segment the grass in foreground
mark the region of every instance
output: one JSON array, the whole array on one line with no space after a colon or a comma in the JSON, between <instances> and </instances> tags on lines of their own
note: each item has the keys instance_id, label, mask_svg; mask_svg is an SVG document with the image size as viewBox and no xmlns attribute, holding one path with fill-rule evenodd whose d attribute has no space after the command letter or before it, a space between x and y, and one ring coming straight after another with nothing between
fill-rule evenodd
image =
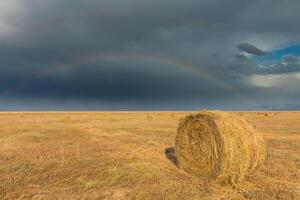
<instances>
[{"instance_id":1,"label":"grass in foreground","mask_svg":"<svg viewBox=\"0 0 300 200\"><path fill-rule=\"evenodd\" d=\"M235 188L213 184L189 175L178 169L164 154L166 148L173 146L178 122L187 113L167 113L162 113L4 113L0 114L0 199L160 199L299 199L300 161L300 113L295 112L263 113L238 113L254 123L264 136L268 153L265 165L253 176L247 181Z\"/></svg>"}]
</instances>

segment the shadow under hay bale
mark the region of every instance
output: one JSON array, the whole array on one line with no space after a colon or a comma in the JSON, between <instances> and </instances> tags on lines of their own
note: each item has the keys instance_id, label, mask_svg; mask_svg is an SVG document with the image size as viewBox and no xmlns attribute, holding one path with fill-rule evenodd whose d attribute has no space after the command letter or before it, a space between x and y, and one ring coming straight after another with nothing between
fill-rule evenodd
<instances>
[{"instance_id":1,"label":"shadow under hay bale","mask_svg":"<svg viewBox=\"0 0 300 200\"><path fill-rule=\"evenodd\" d=\"M165 149L165 154L168 159L174 164L177 166L178 166L178 161L175 153L175 149L173 147L169 147Z\"/></svg>"},{"instance_id":2,"label":"shadow under hay bale","mask_svg":"<svg viewBox=\"0 0 300 200\"><path fill-rule=\"evenodd\" d=\"M264 161L265 153L264 143L261 134L257 132L254 126L239 116L223 112L216 111L212 112L207 111L196 114L192 114L181 120L178 127L175 143L175 148L177 163L181 169L195 176L207 178L218 182L227 183L234 185L237 183L242 181L246 177L254 172L262 163Z\"/></svg>"}]
</instances>

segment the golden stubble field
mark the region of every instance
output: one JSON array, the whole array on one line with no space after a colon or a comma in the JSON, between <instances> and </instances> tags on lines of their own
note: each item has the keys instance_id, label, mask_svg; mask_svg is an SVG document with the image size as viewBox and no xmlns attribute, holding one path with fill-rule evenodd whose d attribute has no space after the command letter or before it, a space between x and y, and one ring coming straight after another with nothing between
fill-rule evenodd
<instances>
[{"instance_id":1,"label":"golden stubble field","mask_svg":"<svg viewBox=\"0 0 300 200\"><path fill-rule=\"evenodd\" d=\"M238 113L253 123L264 136L267 150L267 158L264 166L245 182L235 187L218 185L192 176L178 169L165 155L165 148L173 147L178 120L188 114L183 112L152 112L110 113L106 112L92 113L54 113L47 112L43 113L0 113L0 199L142 199L237 199L300 199L300 112L244 112Z\"/></svg>"}]
</instances>

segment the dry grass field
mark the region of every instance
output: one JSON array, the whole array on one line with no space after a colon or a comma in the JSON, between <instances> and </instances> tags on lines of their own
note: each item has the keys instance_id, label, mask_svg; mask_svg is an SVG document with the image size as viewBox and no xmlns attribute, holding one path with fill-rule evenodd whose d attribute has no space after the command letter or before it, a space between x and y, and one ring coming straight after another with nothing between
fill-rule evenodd
<instances>
[{"instance_id":1,"label":"dry grass field","mask_svg":"<svg viewBox=\"0 0 300 200\"><path fill-rule=\"evenodd\" d=\"M179 119L187 114L182 112L105 113L0 113L0 199L122 199L227 199L300 199L300 112L246 112L238 113L251 121L264 136L267 150L267 158L264 166L245 182L240 184L235 187L218 185L192 176L178 169L165 155L165 149L173 146L177 126Z\"/></svg>"}]
</instances>

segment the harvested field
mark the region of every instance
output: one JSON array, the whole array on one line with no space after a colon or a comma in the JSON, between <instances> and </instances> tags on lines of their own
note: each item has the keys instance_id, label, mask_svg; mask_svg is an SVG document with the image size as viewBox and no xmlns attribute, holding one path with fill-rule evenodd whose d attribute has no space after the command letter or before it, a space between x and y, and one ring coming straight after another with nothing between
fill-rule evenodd
<instances>
[{"instance_id":1,"label":"harvested field","mask_svg":"<svg viewBox=\"0 0 300 200\"><path fill-rule=\"evenodd\" d=\"M189 114L184 112L164 112L110 113L106 112L92 113L44 113L0 113L0 199L284 199L300 199L300 170L300 112L271 112L260 114L256 112L242 112L238 113L254 124L263 135L266 147L266 160L263 166L249 179L234 187L206 181L195 177L177 168L173 149L179 119Z\"/></svg>"}]
</instances>

